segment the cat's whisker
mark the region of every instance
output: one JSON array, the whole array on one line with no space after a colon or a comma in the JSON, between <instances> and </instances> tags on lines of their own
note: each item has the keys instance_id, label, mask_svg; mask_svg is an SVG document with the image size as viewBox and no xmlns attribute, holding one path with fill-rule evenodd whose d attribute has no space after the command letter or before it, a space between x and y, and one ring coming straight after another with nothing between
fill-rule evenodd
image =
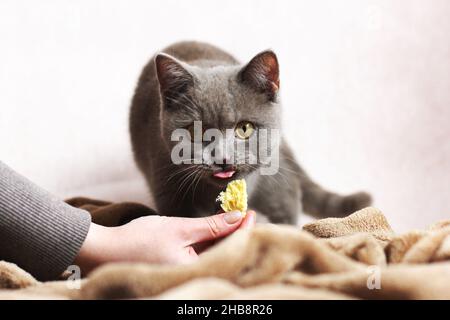
<instances>
[{"instance_id":1,"label":"cat's whisker","mask_svg":"<svg viewBox=\"0 0 450 320\"><path fill-rule=\"evenodd\" d=\"M182 185L182 181L183 183L187 176L189 176L191 172L189 170L188 172L184 172L181 177L177 180L179 183L179 184L176 191L173 195L173 200L176 200L178 197L180 190L181 192Z\"/></svg>"},{"instance_id":2,"label":"cat's whisker","mask_svg":"<svg viewBox=\"0 0 450 320\"><path fill-rule=\"evenodd\" d=\"M279 166L280 169L288 171L292 173L293 173L297 174L298 172L287 167L283 166Z\"/></svg>"},{"instance_id":3,"label":"cat's whisker","mask_svg":"<svg viewBox=\"0 0 450 320\"><path fill-rule=\"evenodd\" d=\"M274 182L275 184L276 182L276 187L280 187L282 186L281 182L277 180L274 176L268 175L267 175L269 183L272 183L272 187ZM257 169L259 168L255 165L247 164L243 164L244 167L253 169ZM284 179L285 179L285 182L289 184L289 183L283 175L279 175Z\"/></svg>"},{"instance_id":4,"label":"cat's whisker","mask_svg":"<svg viewBox=\"0 0 450 320\"><path fill-rule=\"evenodd\" d=\"M183 168L169 175L169 176L165 183L166 184L171 180L177 176L178 175L191 169L192 169L192 166L188 166L190 167Z\"/></svg>"},{"instance_id":5,"label":"cat's whisker","mask_svg":"<svg viewBox=\"0 0 450 320\"><path fill-rule=\"evenodd\" d=\"M182 200L183 202L187 194L193 185L195 181L197 174L203 169L200 167L198 167L194 170L193 175L189 176L187 183L185 185L185 191L182 198ZM193 197L194 197L193 193L192 196Z\"/></svg>"},{"instance_id":6,"label":"cat's whisker","mask_svg":"<svg viewBox=\"0 0 450 320\"><path fill-rule=\"evenodd\" d=\"M195 174L198 169L198 166L197 168L193 168L195 169L191 172L188 172L188 173L184 175L184 177L180 183L179 187L177 190L177 194L180 192L182 192L184 188L189 182L190 178ZM186 192L185 192L182 197L181 201L183 201L186 194Z\"/></svg>"},{"instance_id":7,"label":"cat's whisker","mask_svg":"<svg viewBox=\"0 0 450 320\"><path fill-rule=\"evenodd\" d=\"M290 179L289 181L288 177L281 171L284 170L291 172L295 174L299 174L297 172L288 168L283 166L279 166L279 169L277 173L284 181L286 183L290 186L291 186ZM258 166L246 163L242 164L248 168L254 169L258 169ZM280 186L280 181L279 181L274 177L270 175L267 175L268 177L274 181L276 181Z\"/></svg>"},{"instance_id":8,"label":"cat's whisker","mask_svg":"<svg viewBox=\"0 0 450 320\"><path fill-rule=\"evenodd\" d=\"M197 181L194 187L193 192L192 203L194 204L195 193L198 185L200 182L203 176L204 169L202 168L199 172Z\"/></svg>"},{"instance_id":9,"label":"cat's whisker","mask_svg":"<svg viewBox=\"0 0 450 320\"><path fill-rule=\"evenodd\" d=\"M180 166L191 165L190 163L175 164L171 162L166 165L162 166L154 171L158 173L161 171L168 168L173 166L174 167ZM192 158L190 159L185 159L182 161L193 161L196 159Z\"/></svg>"},{"instance_id":10,"label":"cat's whisker","mask_svg":"<svg viewBox=\"0 0 450 320\"><path fill-rule=\"evenodd\" d=\"M194 172L194 174L189 177L188 180L187 184L185 186L185 191L183 195L182 200L183 201L185 197L193 185L194 185L196 177L203 169L201 167L197 167ZM192 193L192 197L194 196Z\"/></svg>"},{"instance_id":11,"label":"cat's whisker","mask_svg":"<svg viewBox=\"0 0 450 320\"><path fill-rule=\"evenodd\" d=\"M287 181L289 180L286 174L281 171L283 170L287 170L295 174L297 174L296 172L288 169L289 168L281 167L280 165L278 172L277 170L277 174L285 180L285 182L289 182Z\"/></svg>"}]
</instances>

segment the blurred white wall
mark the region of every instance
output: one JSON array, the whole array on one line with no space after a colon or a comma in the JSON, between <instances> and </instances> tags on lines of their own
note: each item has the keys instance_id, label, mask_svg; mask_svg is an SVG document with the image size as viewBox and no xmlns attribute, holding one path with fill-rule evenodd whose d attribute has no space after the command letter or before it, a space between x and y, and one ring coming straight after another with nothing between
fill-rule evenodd
<instances>
[{"instance_id":1,"label":"blurred white wall","mask_svg":"<svg viewBox=\"0 0 450 320\"><path fill-rule=\"evenodd\" d=\"M263 49L272 48L280 55L285 132L300 161L315 179L330 188L343 193L363 189L374 193L375 205L383 210L396 230L401 231L414 227L422 228L437 220L450 217L450 2L445 0L423 1L400 0L392 1L210 1L135 1L51 0L33 1L1 0L0 5L0 159L39 184L62 197L83 195L110 199L148 201L146 188L132 161L127 130L127 117L130 99L141 68L155 51L177 40L190 39L208 41L227 49L244 61Z\"/></svg>"}]
</instances>

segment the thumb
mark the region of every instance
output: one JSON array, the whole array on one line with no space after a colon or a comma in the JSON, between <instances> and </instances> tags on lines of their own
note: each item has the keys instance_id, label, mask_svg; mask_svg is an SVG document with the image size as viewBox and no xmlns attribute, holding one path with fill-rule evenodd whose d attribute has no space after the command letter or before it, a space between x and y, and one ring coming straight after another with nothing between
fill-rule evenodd
<instances>
[{"instance_id":1,"label":"thumb","mask_svg":"<svg viewBox=\"0 0 450 320\"><path fill-rule=\"evenodd\" d=\"M183 218L182 225L186 232L185 234L190 244L192 244L215 239L223 237L233 232L238 229L243 219L243 213L239 211L233 211L231 212L223 213L211 216L200 218Z\"/></svg>"}]
</instances>

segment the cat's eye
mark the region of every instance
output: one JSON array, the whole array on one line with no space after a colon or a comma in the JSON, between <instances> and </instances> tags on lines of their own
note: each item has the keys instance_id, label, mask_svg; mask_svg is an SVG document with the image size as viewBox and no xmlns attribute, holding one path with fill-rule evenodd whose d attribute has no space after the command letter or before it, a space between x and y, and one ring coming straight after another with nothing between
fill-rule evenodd
<instances>
[{"instance_id":1,"label":"cat's eye","mask_svg":"<svg viewBox=\"0 0 450 320\"><path fill-rule=\"evenodd\" d=\"M255 125L254 127L253 123L247 121L243 121L243 122L238 123L235 129L235 133L238 138L243 139L248 139L253 134L255 130Z\"/></svg>"}]
</instances>

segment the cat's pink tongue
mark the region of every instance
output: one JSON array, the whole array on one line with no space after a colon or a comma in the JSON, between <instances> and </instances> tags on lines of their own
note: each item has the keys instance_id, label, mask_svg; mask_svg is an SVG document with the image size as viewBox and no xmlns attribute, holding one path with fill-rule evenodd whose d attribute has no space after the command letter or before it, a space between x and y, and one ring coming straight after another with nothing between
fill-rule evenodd
<instances>
[{"instance_id":1,"label":"cat's pink tongue","mask_svg":"<svg viewBox=\"0 0 450 320\"><path fill-rule=\"evenodd\" d=\"M223 171L215 173L213 176L217 178L224 179L230 178L234 175L235 171L231 170L232 171Z\"/></svg>"}]
</instances>

